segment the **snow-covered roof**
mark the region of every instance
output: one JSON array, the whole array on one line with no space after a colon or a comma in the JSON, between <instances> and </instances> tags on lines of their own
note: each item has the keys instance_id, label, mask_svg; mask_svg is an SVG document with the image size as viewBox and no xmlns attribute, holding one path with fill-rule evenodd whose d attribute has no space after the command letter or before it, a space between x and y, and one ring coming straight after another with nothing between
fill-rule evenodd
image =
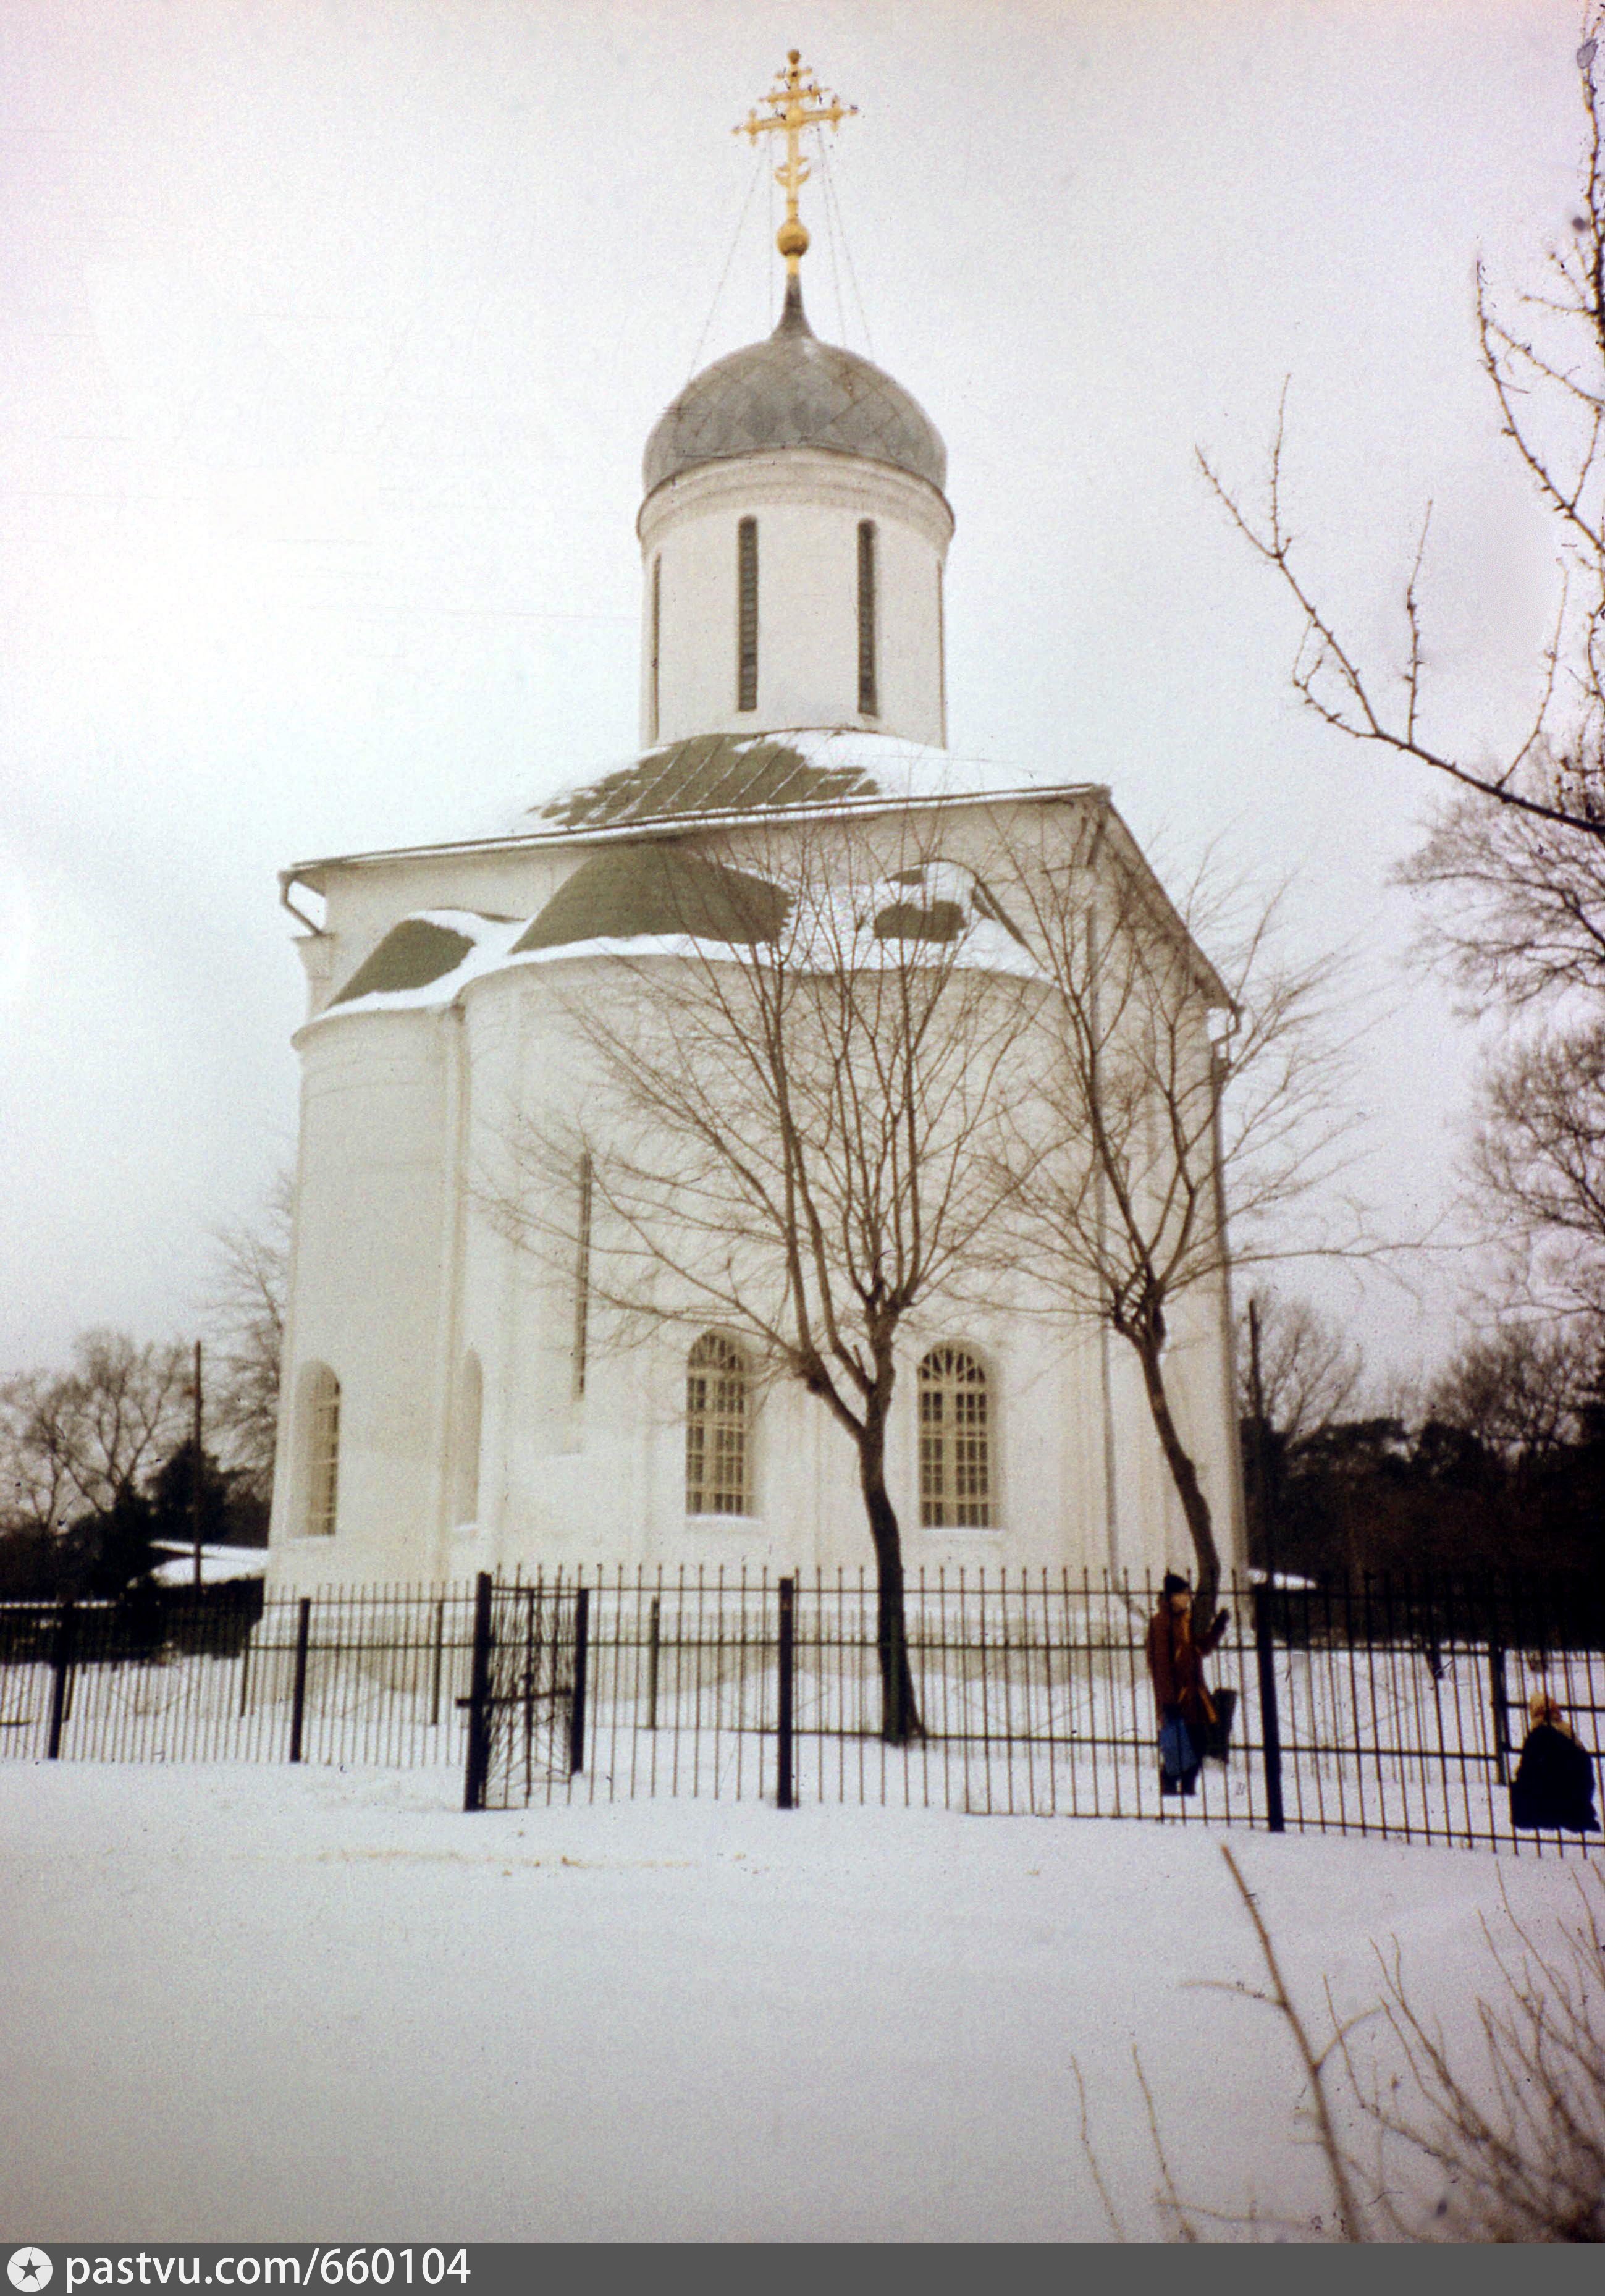
<instances>
[{"instance_id":1,"label":"snow-covered roof","mask_svg":"<svg viewBox=\"0 0 1605 2296\"><path fill-rule=\"evenodd\" d=\"M588 857L532 920L519 921L455 910L422 912L397 922L309 1027L364 1013L444 1010L474 980L492 972L583 956L727 955L735 949L784 940L786 964L830 969L898 963L898 951L911 944L963 945L956 961L976 970L1014 974L1034 969L1022 935L987 883L963 865L935 860L899 870L871 884L817 890L794 919L794 893L769 878L698 857L673 842L607 848Z\"/></svg>"},{"instance_id":2,"label":"snow-covered roof","mask_svg":"<svg viewBox=\"0 0 1605 2296\"><path fill-rule=\"evenodd\" d=\"M451 1004L467 981L505 963L513 947L530 922L451 908L416 913L395 923L367 958L336 992L321 1018L353 1012L399 1011L442 1007Z\"/></svg>"},{"instance_id":3,"label":"snow-covered roof","mask_svg":"<svg viewBox=\"0 0 1605 2296\"><path fill-rule=\"evenodd\" d=\"M643 935L679 943L752 941L763 933L731 926L761 917L751 903L761 881L682 850L676 865L665 857L684 838L768 824L1009 803L1091 803L1179 935L1191 939L1110 803L1107 787L853 728L807 728L749 735L711 734L661 745L522 810L501 830L448 843L333 857L282 872L283 898L299 918L289 891L297 882L323 892L323 871L466 854L504 854L538 845L598 848L534 918L449 909L418 911L398 921L319 1014L449 1004L470 979L503 964L588 947L640 947ZM1201 979L1212 1002L1231 1001L1200 953Z\"/></svg>"},{"instance_id":4,"label":"snow-covered roof","mask_svg":"<svg viewBox=\"0 0 1605 2296\"><path fill-rule=\"evenodd\" d=\"M749 734L708 734L654 747L466 836L418 846L373 849L307 860L280 873L284 899L297 882L323 892L325 870L376 865L450 854L492 853L530 845L591 843L636 837L643 828L688 831L763 824L781 816L801 818L1002 801L1108 798L1104 786L855 728L814 727Z\"/></svg>"},{"instance_id":5,"label":"snow-covered roof","mask_svg":"<svg viewBox=\"0 0 1605 2296\"><path fill-rule=\"evenodd\" d=\"M208 1584L265 1576L269 1550L263 1546L208 1546L201 1548L202 1582ZM168 1558L157 1565L152 1576L163 1586L180 1587L193 1583L193 1559L192 1549L168 1554Z\"/></svg>"},{"instance_id":6,"label":"snow-covered roof","mask_svg":"<svg viewBox=\"0 0 1605 2296\"><path fill-rule=\"evenodd\" d=\"M899 738L848 728L807 728L745 735L707 734L659 746L527 808L509 825L514 833L547 836L706 818L723 823L766 818L778 812L831 810L892 804L942 804L1084 790L1086 783L1058 782L1031 771Z\"/></svg>"},{"instance_id":7,"label":"snow-covered roof","mask_svg":"<svg viewBox=\"0 0 1605 2296\"><path fill-rule=\"evenodd\" d=\"M512 944L514 954L573 946L582 941L666 936L746 945L774 938L784 923L789 904L784 891L764 877L694 855L678 844L613 845L589 855Z\"/></svg>"}]
</instances>

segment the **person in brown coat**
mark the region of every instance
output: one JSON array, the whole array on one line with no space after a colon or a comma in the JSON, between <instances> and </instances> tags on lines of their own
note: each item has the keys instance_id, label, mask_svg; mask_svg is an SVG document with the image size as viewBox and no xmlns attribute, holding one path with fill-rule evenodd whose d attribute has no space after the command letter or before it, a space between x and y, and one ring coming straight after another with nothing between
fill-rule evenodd
<instances>
[{"instance_id":1,"label":"person in brown coat","mask_svg":"<svg viewBox=\"0 0 1605 2296\"><path fill-rule=\"evenodd\" d=\"M1230 1622L1230 1613L1223 1608L1202 1641L1194 1640L1191 1621L1191 1591L1188 1581L1175 1572L1165 1575L1160 1603L1147 1631L1146 1656L1160 1720L1161 1793L1192 1795L1203 1758L1207 1733L1216 1718L1216 1710L1203 1677L1203 1659L1217 1647Z\"/></svg>"}]
</instances>

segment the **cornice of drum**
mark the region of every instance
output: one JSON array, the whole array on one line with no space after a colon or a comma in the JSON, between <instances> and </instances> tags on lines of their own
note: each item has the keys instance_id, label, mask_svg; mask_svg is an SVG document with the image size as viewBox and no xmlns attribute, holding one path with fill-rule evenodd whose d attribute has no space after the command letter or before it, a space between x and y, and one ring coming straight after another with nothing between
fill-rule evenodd
<instances>
[{"instance_id":1,"label":"cornice of drum","mask_svg":"<svg viewBox=\"0 0 1605 2296\"><path fill-rule=\"evenodd\" d=\"M848 515L894 518L913 530L944 556L954 530L954 516L944 495L929 482L878 462L831 450L790 447L697 465L657 488L642 505L636 526L643 554L649 556L672 526L700 516L797 505L841 511Z\"/></svg>"}]
</instances>

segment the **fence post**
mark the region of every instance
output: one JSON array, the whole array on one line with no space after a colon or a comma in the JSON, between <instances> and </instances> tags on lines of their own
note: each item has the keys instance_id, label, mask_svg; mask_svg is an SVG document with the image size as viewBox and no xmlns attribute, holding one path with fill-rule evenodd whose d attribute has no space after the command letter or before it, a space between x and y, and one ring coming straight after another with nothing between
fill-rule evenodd
<instances>
[{"instance_id":1,"label":"fence post","mask_svg":"<svg viewBox=\"0 0 1605 2296\"><path fill-rule=\"evenodd\" d=\"M647 1711L646 1728L655 1731L658 1726L658 1702L660 1637L660 1598L655 1595L651 1602L649 1616Z\"/></svg>"},{"instance_id":2,"label":"fence post","mask_svg":"<svg viewBox=\"0 0 1605 2296\"><path fill-rule=\"evenodd\" d=\"M570 1718L569 1764L571 1775L583 1772L585 1765L584 1749L587 1672L590 1589L582 1585L576 1593L576 1606L573 1680Z\"/></svg>"},{"instance_id":3,"label":"fence post","mask_svg":"<svg viewBox=\"0 0 1605 2296\"><path fill-rule=\"evenodd\" d=\"M1489 1691L1491 1702L1496 1781L1502 1787L1509 1783L1508 1757L1511 1746L1505 1647L1490 1638L1487 1657Z\"/></svg>"},{"instance_id":4,"label":"fence post","mask_svg":"<svg viewBox=\"0 0 1605 2296\"><path fill-rule=\"evenodd\" d=\"M248 1626L244 1637L242 1652L241 1684L238 1715L242 1718L247 1714L250 1676L250 1665L254 1629Z\"/></svg>"},{"instance_id":5,"label":"fence post","mask_svg":"<svg viewBox=\"0 0 1605 2296\"><path fill-rule=\"evenodd\" d=\"M1255 1633L1268 1830L1280 1833L1285 1830L1282 1771L1282 1751L1274 1672L1274 1657L1271 1611L1272 1587L1265 1582L1254 1587Z\"/></svg>"},{"instance_id":6,"label":"fence post","mask_svg":"<svg viewBox=\"0 0 1605 2296\"><path fill-rule=\"evenodd\" d=\"M779 1580L779 1670L777 1729L777 1808L789 1809L795 1807L793 1784L794 1760L794 1728L795 1578L788 1577Z\"/></svg>"},{"instance_id":7,"label":"fence post","mask_svg":"<svg viewBox=\"0 0 1605 2296\"><path fill-rule=\"evenodd\" d=\"M484 1810L489 1759L489 1693L493 1584L491 1574L482 1571L477 1575L470 1683L463 1809L467 1813Z\"/></svg>"},{"instance_id":8,"label":"fence post","mask_svg":"<svg viewBox=\"0 0 1605 2296\"><path fill-rule=\"evenodd\" d=\"M299 1601L294 1668L291 1737L288 1759L292 1764L302 1761L303 1733L311 1605L310 1597L302 1596Z\"/></svg>"},{"instance_id":9,"label":"fence post","mask_svg":"<svg viewBox=\"0 0 1605 2296\"><path fill-rule=\"evenodd\" d=\"M53 1654L53 1681L46 1759L53 1760L59 1759L67 1702L67 1693L76 1641L76 1603L68 1596L60 1604Z\"/></svg>"},{"instance_id":10,"label":"fence post","mask_svg":"<svg viewBox=\"0 0 1605 2296\"><path fill-rule=\"evenodd\" d=\"M430 1712L430 1727L438 1726L440 1716L440 1702L443 1655L445 1599L440 1597L436 1603L432 1653Z\"/></svg>"}]
</instances>

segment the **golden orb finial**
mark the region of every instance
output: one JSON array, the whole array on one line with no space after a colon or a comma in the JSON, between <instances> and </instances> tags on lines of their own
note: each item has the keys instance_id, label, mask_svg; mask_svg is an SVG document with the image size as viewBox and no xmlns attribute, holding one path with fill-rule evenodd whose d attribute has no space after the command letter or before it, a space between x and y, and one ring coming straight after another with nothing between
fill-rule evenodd
<instances>
[{"instance_id":1,"label":"golden orb finial","mask_svg":"<svg viewBox=\"0 0 1605 2296\"><path fill-rule=\"evenodd\" d=\"M776 236L776 247L785 259L788 273L795 276L811 240L798 216L798 193L811 173L810 163L800 156L800 137L804 128L828 124L835 130L843 118L855 115L858 107L842 105L838 98L823 91L810 72L801 67L799 50L789 51L787 67L761 102L771 108L767 117L755 108L732 132L747 135L754 145L760 135L777 131L786 136L786 159L774 176L787 194L787 215Z\"/></svg>"}]
</instances>

